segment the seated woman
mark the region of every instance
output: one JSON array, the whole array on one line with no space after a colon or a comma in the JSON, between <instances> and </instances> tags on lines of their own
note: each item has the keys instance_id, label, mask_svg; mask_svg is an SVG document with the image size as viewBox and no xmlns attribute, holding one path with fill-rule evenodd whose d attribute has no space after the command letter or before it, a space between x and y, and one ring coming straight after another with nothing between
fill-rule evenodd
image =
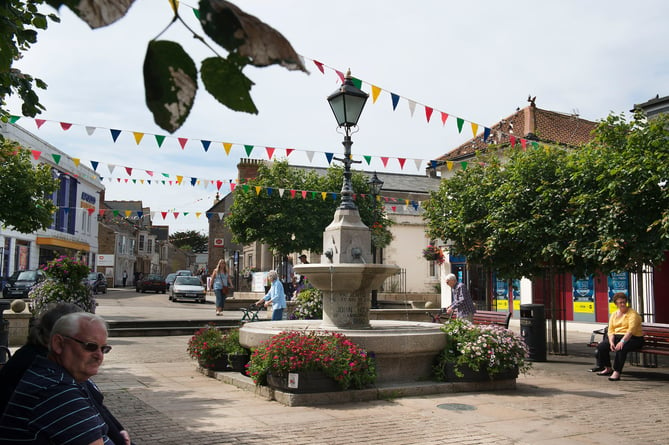
<instances>
[{"instance_id":1,"label":"seated woman","mask_svg":"<svg viewBox=\"0 0 669 445\"><path fill-rule=\"evenodd\" d=\"M597 347L597 367L592 369L592 371L600 371L597 375L606 376L610 376L609 381L618 381L626 360L627 353L639 349L643 346L643 336L641 324L641 317L636 311L627 305L628 299L624 293L620 292L613 295L613 300L619 310L611 314L608 326L608 331L603 340ZM610 353L615 352L613 367L611 367Z\"/></svg>"}]
</instances>

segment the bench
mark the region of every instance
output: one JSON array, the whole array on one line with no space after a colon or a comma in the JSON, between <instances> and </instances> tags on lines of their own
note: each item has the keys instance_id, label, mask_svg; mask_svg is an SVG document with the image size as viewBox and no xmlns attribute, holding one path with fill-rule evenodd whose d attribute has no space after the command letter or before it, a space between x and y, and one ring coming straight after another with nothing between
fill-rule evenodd
<instances>
[{"instance_id":1,"label":"bench","mask_svg":"<svg viewBox=\"0 0 669 445\"><path fill-rule=\"evenodd\" d=\"M642 323L642 327L644 342L644 346L640 349L631 352L638 354L643 354L669 356L669 324L647 323ZM594 340L597 335L605 336L608 328L602 328L592 332L591 339L587 346L592 347L596 347L600 342ZM645 366L657 366L656 358L651 364Z\"/></svg>"},{"instance_id":2,"label":"bench","mask_svg":"<svg viewBox=\"0 0 669 445\"><path fill-rule=\"evenodd\" d=\"M496 325L508 329L510 320L512 314L509 312L485 311L481 310L477 310L473 316L472 323L479 325ZM444 311L436 314L428 313L434 323L443 323L447 320L456 318L455 313L448 314Z\"/></svg>"}]
</instances>

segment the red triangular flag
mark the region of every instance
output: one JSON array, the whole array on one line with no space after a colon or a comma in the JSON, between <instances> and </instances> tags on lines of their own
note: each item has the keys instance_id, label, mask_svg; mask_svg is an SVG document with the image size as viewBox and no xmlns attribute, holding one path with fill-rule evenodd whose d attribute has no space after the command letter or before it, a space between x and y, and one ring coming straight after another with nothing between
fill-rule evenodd
<instances>
[{"instance_id":1,"label":"red triangular flag","mask_svg":"<svg viewBox=\"0 0 669 445\"><path fill-rule=\"evenodd\" d=\"M295 198L296 192L296 190L292 189L291 188L290 193L292 198Z\"/></svg>"},{"instance_id":2,"label":"red triangular flag","mask_svg":"<svg viewBox=\"0 0 669 445\"><path fill-rule=\"evenodd\" d=\"M400 165L401 169L403 169L406 159L407 158L398 158L398 161Z\"/></svg>"},{"instance_id":3,"label":"red triangular flag","mask_svg":"<svg viewBox=\"0 0 669 445\"><path fill-rule=\"evenodd\" d=\"M160 212L162 216L163 219L165 219L167 214L167 212Z\"/></svg>"},{"instance_id":4,"label":"red triangular flag","mask_svg":"<svg viewBox=\"0 0 669 445\"><path fill-rule=\"evenodd\" d=\"M41 151L35 150L31 150L34 160L38 160L41 154Z\"/></svg>"},{"instance_id":5,"label":"red triangular flag","mask_svg":"<svg viewBox=\"0 0 669 445\"><path fill-rule=\"evenodd\" d=\"M387 165L387 163L389 159L388 157L381 157L382 162L385 168Z\"/></svg>"},{"instance_id":6,"label":"red triangular flag","mask_svg":"<svg viewBox=\"0 0 669 445\"><path fill-rule=\"evenodd\" d=\"M175 220L178 218L179 214L179 212L173 212L173 213Z\"/></svg>"},{"instance_id":7,"label":"red triangular flag","mask_svg":"<svg viewBox=\"0 0 669 445\"><path fill-rule=\"evenodd\" d=\"M442 123L444 126L449 116L448 113L442 112L441 113L441 117Z\"/></svg>"},{"instance_id":8,"label":"red triangular flag","mask_svg":"<svg viewBox=\"0 0 669 445\"><path fill-rule=\"evenodd\" d=\"M128 176L131 176L132 174L132 168L130 167L125 167L126 173L127 171Z\"/></svg>"},{"instance_id":9,"label":"red triangular flag","mask_svg":"<svg viewBox=\"0 0 669 445\"><path fill-rule=\"evenodd\" d=\"M286 155L287 157L291 155L290 154L295 150L291 148L287 148L286 151Z\"/></svg>"},{"instance_id":10,"label":"red triangular flag","mask_svg":"<svg viewBox=\"0 0 669 445\"><path fill-rule=\"evenodd\" d=\"M35 122L38 129L40 129L42 125L47 121L43 119L35 119Z\"/></svg>"},{"instance_id":11,"label":"red triangular flag","mask_svg":"<svg viewBox=\"0 0 669 445\"><path fill-rule=\"evenodd\" d=\"M305 190L301 191L302 198L305 199L306 199L307 193L307 192L308 191Z\"/></svg>"},{"instance_id":12,"label":"red triangular flag","mask_svg":"<svg viewBox=\"0 0 669 445\"><path fill-rule=\"evenodd\" d=\"M271 160L273 156L275 149L276 148L270 147L266 147L266 151L268 156L268 159Z\"/></svg>"},{"instance_id":13,"label":"red triangular flag","mask_svg":"<svg viewBox=\"0 0 669 445\"><path fill-rule=\"evenodd\" d=\"M184 149L186 144L188 140L187 138L178 138L179 143L182 149Z\"/></svg>"},{"instance_id":14,"label":"red triangular flag","mask_svg":"<svg viewBox=\"0 0 669 445\"><path fill-rule=\"evenodd\" d=\"M429 123L431 116L433 112L433 108L426 106L425 107L425 111L427 122Z\"/></svg>"},{"instance_id":15,"label":"red triangular flag","mask_svg":"<svg viewBox=\"0 0 669 445\"><path fill-rule=\"evenodd\" d=\"M323 75L324 73L324 68L322 63L315 60L313 60L314 63L321 72Z\"/></svg>"},{"instance_id":16,"label":"red triangular flag","mask_svg":"<svg viewBox=\"0 0 669 445\"><path fill-rule=\"evenodd\" d=\"M60 125L64 131L66 131L70 129L72 125L73 124L68 123L60 122Z\"/></svg>"}]
</instances>

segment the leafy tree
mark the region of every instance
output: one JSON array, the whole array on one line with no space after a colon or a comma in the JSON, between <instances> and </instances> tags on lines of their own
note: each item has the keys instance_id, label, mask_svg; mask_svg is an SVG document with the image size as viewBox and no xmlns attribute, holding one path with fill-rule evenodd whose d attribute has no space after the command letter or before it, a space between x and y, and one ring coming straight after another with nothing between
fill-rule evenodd
<instances>
[{"instance_id":1,"label":"leafy tree","mask_svg":"<svg viewBox=\"0 0 669 445\"><path fill-rule=\"evenodd\" d=\"M257 242L267 243L274 251L283 254L303 250L322 251L322 231L332 220L333 215L340 202L340 191L343 178L343 169L339 167L331 167L325 176L320 176L314 171L306 171L292 167L285 161L278 161L268 165L261 165L256 178L236 187L230 215L226 217L225 222L232 232L235 242L246 244ZM361 215L361 220L371 227L374 216L374 212L370 197L361 195L369 193L366 179L362 173L354 172L352 178L353 189L358 193L355 200ZM390 223L377 208L378 221L386 228ZM279 194L283 188L283 197ZM322 192L327 192L324 199ZM301 191L305 191L304 198Z\"/></svg>"},{"instance_id":2,"label":"leafy tree","mask_svg":"<svg viewBox=\"0 0 669 445\"><path fill-rule=\"evenodd\" d=\"M53 214L56 208L51 199L51 195L58 189L58 181L52 178L50 167L44 163L33 167L28 150L23 149L15 142L0 138L0 203L0 221L3 225L23 233L31 233L39 229L46 229L53 223Z\"/></svg>"},{"instance_id":3,"label":"leafy tree","mask_svg":"<svg viewBox=\"0 0 669 445\"><path fill-rule=\"evenodd\" d=\"M14 61L19 60L22 56L37 40L38 29L43 30L47 29L49 19L57 23L60 19L54 14L45 15L38 12L38 6L42 1L6 0L0 3L0 57L0 117L6 119L7 113L4 109L7 97L15 93L22 99L22 113L27 116L33 117L45 109L40 103L34 88L47 89L47 84L38 78L34 78L29 74L12 67Z\"/></svg>"},{"instance_id":4,"label":"leafy tree","mask_svg":"<svg viewBox=\"0 0 669 445\"><path fill-rule=\"evenodd\" d=\"M174 23L179 22L214 54L202 62L199 72L204 87L215 99L232 110L258 114L249 92L254 83L242 73L246 65L261 67L278 64L290 70L307 71L298 55L283 35L257 18L246 13L233 4L223 0L201 0L196 11L204 32L210 39L228 52L227 57L222 57L202 36L191 30L178 13L178 0L169 0L175 14L165 30L148 43L143 69L146 101L157 125L172 133L182 126L192 109L198 87L196 63L177 42L157 39ZM3 18L0 22L0 117L6 118L7 112L2 109L5 97L17 91L23 102L23 114L33 117L44 109L33 88L33 80L36 87L46 89L46 83L11 68L14 61L37 40L37 29L47 29L47 16L37 13L37 6L46 3L57 9L66 6L93 29L106 26L124 17L135 0L98 0L91 2L76 0L7 0L0 5L0 12ZM48 15L54 22L58 20L56 16Z\"/></svg>"},{"instance_id":5,"label":"leafy tree","mask_svg":"<svg viewBox=\"0 0 669 445\"><path fill-rule=\"evenodd\" d=\"M169 236L169 241L177 247L184 250L190 250L195 253L202 253L208 251L208 236L193 230L176 232Z\"/></svg>"}]
</instances>

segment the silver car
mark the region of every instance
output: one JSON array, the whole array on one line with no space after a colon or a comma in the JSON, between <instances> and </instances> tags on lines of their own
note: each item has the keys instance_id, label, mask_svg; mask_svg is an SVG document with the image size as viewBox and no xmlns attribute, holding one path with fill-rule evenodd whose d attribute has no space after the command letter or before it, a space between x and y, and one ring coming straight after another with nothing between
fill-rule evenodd
<instances>
[{"instance_id":1,"label":"silver car","mask_svg":"<svg viewBox=\"0 0 669 445\"><path fill-rule=\"evenodd\" d=\"M169 300L173 301L184 300L193 300L202 303L206 303L206 294L204 286L198 277L190 276L176 276L174 283L170 286L169 293Z\"/></svg>"}]
</instances>

